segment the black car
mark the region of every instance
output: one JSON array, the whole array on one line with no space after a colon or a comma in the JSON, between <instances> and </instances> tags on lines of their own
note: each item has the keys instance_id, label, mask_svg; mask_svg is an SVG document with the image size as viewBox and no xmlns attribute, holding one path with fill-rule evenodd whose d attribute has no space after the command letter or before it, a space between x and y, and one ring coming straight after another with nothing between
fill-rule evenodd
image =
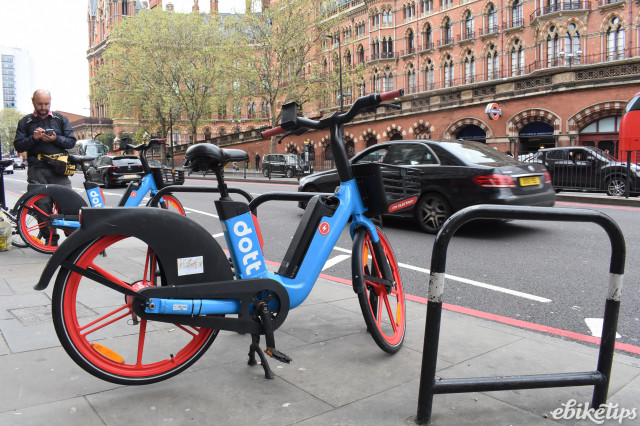
<instances>
[{"instance_id":1,"label":"black car","mask_svg":"<svg viewBox=\"0 0 640 426\"><path fill-rule=\"evenodd\" d=\"M611 196L620 196L625 194L628 179L630 195L640 195L640 166L631 163L627 169L627 162L620 162L606 152L594 147L576 146L573 147L550 148L540 150L528 161L544 164L551 175L553 185L556 191L567 190L582 190L598 192L605 192Z\"/></svg>"},{"instance_id":2,"label":"black car","mask_svg":"<svg viewBox=\"0 0 640 426\"><path fill-rule=\"evenodd\" d=\"M423 231L430 233L436 233L451 214L465 207L478 204L525 205L534 206L553 206L555 202L555 193L552 188L550 176L542 164L528 164L520 162L482 143L459 141L436 141L423 140L419 141L402 141L377 144L362 151L351 160L352 164L377 162L420 169L421 194L417 203L412 207L393 214L405 216L414 216ZM340 183L335 169L306 176L300 182L299 191L310 192L333 192Z\"/></svg>"},{"instance_id":3,"label":"black car","mask_svg":"<svg viewBox=\"0 0 640 426\"><path fill-rule=\"evenodd\" d=\"M140 181L144 176L142 164L138 157L131 155L103 155L93 161L87 170L88 181L103 184L106 189L114 185L123 185L132 181Z\"/></svg>"},{"instance_id":4,"label":"black car","mask_svg":"<svg viewBox=\"0 0 640 426\"><path fill-rule=\"evenodd\" d=\"M290 178L294 176L299 176L308 174L312 172L309 163L303 161L298 155L292 154L268 154L263 157L262 166L262 172L265 177L268 177L272 175L281 175Z\"/></svg>"}]
</instances>

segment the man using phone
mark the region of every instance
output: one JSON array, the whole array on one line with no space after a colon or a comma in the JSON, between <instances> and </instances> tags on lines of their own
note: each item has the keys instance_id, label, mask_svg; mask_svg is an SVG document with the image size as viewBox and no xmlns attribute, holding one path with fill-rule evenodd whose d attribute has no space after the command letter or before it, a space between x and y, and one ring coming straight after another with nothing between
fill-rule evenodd
<instances>
[{"instance_id":1,"label":"man using phone","mask_svg":"<svg viewBox=\"0 0 640 426\"><path fill-rule=\"evenodd\" d=\"M33 184L54 184L63 185L71 188L69 177L56 174L46 161L43 161L44 156L66 153L66 150L75 147L76 139L68 119L64 115L50 111L51 95L47 90L39 89L34 92L32 99L34 112L24 117L19 121L14 142L14 146L18 152L27 152L28 169L27 171L28 191ZM38 204L44 211L51 212L52 202L47 196L42 204ZM55 243L57 239L55 233L50 238L50 231L44 228L42 237Z\"/></svg>"}]
</instances>

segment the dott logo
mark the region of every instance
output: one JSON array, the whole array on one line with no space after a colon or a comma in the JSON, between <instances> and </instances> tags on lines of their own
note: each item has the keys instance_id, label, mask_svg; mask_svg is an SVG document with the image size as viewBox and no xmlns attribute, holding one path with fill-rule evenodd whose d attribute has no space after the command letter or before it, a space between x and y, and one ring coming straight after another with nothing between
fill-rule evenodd
<instances>
[{"instance_id":1,"label":"dott logo","mask_svg":"<svg viewBox=\"0 0 640 426\"><path fill-rule=\"evenodd\" d=\"M88 191L89 200L90 200L92 207L104 207L103 198L100 193L100 192L99 188L95 188Z\"/></svg>"},{"instance_id":2,"label":"dott logo","mask_svg":"<svg viewBox=\"0 0 640 426\"><path fill-rule=\"evenodd\" d=\"M318 230L320 234L321 235L325 236L329 233L330 229L330 225L326 222L322 222L319 226Z\"/></svg>"},{"instance_id":3,"label":"dott logo","mask_svg":"<svg viewBox=\"0 0 640 426\"><path fill-rule=\"evenodd\" d=\"M249 276L252 270L259 271L262 265L262 261L256 260L259 254L258 250L253 250L253 243L252 239L248 237L253 231L244 221L238 221L233 226L234 235L240 238L237 243L237 247L239 251L245 254L242 258L241 263L245 266L244 271L244 275ZM248 262L253 261L252 264Z\"/></svg>"}]
</instances>

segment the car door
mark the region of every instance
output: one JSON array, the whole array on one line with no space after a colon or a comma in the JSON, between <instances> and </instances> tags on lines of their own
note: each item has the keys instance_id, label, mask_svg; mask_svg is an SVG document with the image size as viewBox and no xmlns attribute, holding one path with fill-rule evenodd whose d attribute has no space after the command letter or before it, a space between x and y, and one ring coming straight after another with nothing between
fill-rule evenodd
<instances>
[{"instance_id":1,"label":"car door","mask_svg":"<svg viewBox=\"0 0 640 426\"><path fill-rule=\"evenodd\" d=\"M285 172L285 159L284 155L279 154L274 156L274 164L272 169L274 173L279 174L284 174Z\"/></svg>"}]
</instances>

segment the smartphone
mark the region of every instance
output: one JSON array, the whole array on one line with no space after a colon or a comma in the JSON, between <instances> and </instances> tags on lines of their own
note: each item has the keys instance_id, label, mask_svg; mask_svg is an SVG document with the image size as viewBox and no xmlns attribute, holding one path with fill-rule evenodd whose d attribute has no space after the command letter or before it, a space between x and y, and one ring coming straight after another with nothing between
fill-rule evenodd
<instances>
[{"instance_id":1,"label":"smartphone","mask_svg":"<svg viewBox=\"0 0 640 426\"><path fill-rule=\"evenodd\" d=\"M54 130L52 129L45 129L45 134L49 136L52 136L54 132Z\"/></svg>"}]
</instances>

